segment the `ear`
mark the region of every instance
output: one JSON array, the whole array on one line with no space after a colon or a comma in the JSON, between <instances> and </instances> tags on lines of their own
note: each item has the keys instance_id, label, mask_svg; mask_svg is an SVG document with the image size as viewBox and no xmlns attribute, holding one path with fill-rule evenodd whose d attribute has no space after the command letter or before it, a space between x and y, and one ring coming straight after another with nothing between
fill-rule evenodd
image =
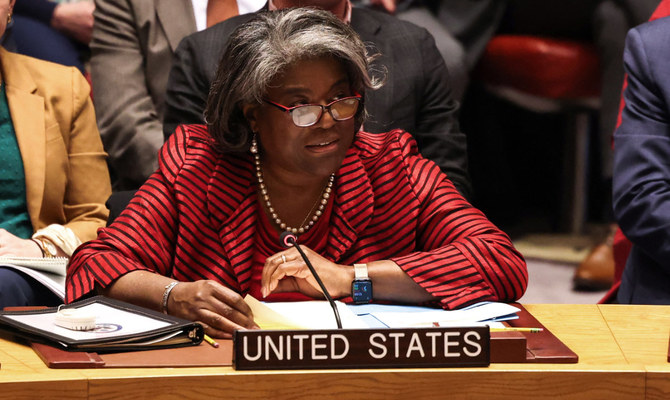
<instances>
[{"instance_id":1,"label":"ear","mask_svg":"<svg viewBox=\"0 0 670 400\"><path fill-rule=\"evenodd\" d=\"M257 116L259 111L259 105L255 104L246 104L242 106L242 112L244 116L248 122L252 132L258 132L258 120Z\"/></svg>"}]
</instances>

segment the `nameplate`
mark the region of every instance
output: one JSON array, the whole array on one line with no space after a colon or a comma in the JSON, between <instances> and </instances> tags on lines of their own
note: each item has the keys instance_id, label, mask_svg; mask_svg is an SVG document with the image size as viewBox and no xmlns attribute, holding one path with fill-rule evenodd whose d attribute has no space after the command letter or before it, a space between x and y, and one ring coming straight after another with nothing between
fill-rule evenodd
<instances>
[{"instance_id":1,"label":"nameplate","mask_svg":"<svg viewBox=\"0 0 670 400\"><path fill-rule=\"evenodd\" d=\"M460 327L456 328L437 327L433 328L381 329L303 330L236 330L233 336L233 367L238 370L294 369L375 368L461 367L482 367L490 365L490 335L488 327Z\"/></svg>"}]
</instances>

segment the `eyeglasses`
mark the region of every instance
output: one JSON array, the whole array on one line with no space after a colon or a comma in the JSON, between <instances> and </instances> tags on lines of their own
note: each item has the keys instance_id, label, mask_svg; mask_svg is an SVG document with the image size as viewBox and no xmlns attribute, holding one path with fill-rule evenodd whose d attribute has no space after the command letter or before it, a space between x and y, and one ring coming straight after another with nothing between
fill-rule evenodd
<instances>
[{"instance_id":1,"label":"eyeglasses","mask_svg":"<svg viewBox=\"0 0 670 400\"><path fill-rule=\"evenodd\" d=\"M290 114L295 125L299 127L308 127L316 124L322 117L324 111L328 111L332 118L336 121L343 121L353 118L357 111L362 96L358 95L338 99L324 106L315 104L307 104L291 107L287 107L269 100L264 99L265 102L278 108Z\"/></svg>"}]
</instances>

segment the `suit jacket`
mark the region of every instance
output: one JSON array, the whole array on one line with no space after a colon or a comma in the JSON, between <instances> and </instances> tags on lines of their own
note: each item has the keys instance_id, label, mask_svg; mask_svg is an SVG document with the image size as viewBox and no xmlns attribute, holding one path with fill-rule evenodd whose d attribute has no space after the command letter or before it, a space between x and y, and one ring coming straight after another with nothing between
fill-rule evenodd
<instances>
[{"instance_id":1,"label":"suit jacket","mask_svg":"<svg viewBox=\"0 0 670 400\"><path fill-rule=\"evenodd\" d=\"M613 200L615 217L623 232L632 241L633 246L624 270L618 296L620 303L670 304L670 68L670 53L666 44L670 42L670 16L640 25L627 35L624 63L627 74L627 84L623 94L624 108L621 115L621 122L614 136L614 157Z\"/></svg>"},{"instance_id":2,"label":"suit jacket","mask_svg":"<svg viewBox=\"0 0 670 400\"><path fill-rule=\"evenodd\" d=\"M163 143L162 126L165 91L172 54L183 37L197 30L191 0L96 0L95 22L91 44L91 71L96 112L98 124L104 145L109 154L109 162L115 183L115 189L124 190L137 189L157 167L157 152Z\"/></svg>"},{"instance_id":3,"label":"suit jacket","mask_svg":"<svg viewBox=\"0 0 670 400\"><path fill-rule=\"evenodd\" d=\"M483 300L514 301L524 293L528 281L524 259L514 248L509 238L462 198L434 163L418 155L416 144L409 134L396 130L386 134L358 133L338 171L331 195L332 208L329 220L321 219L318 223L328 223L324 256L338 264L351 265L355 262L392 259L413 279L430 293L444 308L455 308ZM159 154L159 170L148 180L121 215L93 241L81 247L72 259L68 272L66 301L70 302L91 293L97 285L106 286L125 273L136 270L146 270L184 281L207 279L218 281L242 294L248 293L255 248L255 234L259 223L257 181L253 159L250 153L224 155L216 149L204 125L181 126L170 138Z\"/></svg>"},{"instance_id":4,"label":"suit jacket","mask_svg":"<svg viewBox=\"0 0 670 400\"><path fill-rule=\"evenodd\" d=\"M397 127L413 134L417 141L422 154L436 162L449 177L464 196L470 197L471 189L467 167L466 138L459 128L457 117L459 105L451 97L448 71L431 35L424 29L386 14L366 9L353 8L351 26L361 37L364 42L374 45L373 52L380 52L381 56L373 65L384 65L388 72L386 84L379 90L365 92L365 106L370 116L363 126L367 132L381 133ZM203 114L210 86L215 76L218 62L225 49L229 37L235 28L250 19L254 14L247 14L230 19L203 31L192 34L184 39L175 53L167 90L164 132L168 137L180 123L203 123Z\"/></svg>"},{"instance_id":5,"label":"suit jacket","mask_svg":"<svg viewBox=\"0 0 670 400\"><path fill-rule=\"evenodd\" d=\"M0 47L0 62L5 82L10 113L25 170L27 207L34 231L52 224L61 224L71 229L83 242L95 238L97 228L104 226L107 218L108 212L104 204L111 191L108 172L102 145L97 128L88 83L77 69L43 61L9 52Z\"/></svg>"}]
</instances>

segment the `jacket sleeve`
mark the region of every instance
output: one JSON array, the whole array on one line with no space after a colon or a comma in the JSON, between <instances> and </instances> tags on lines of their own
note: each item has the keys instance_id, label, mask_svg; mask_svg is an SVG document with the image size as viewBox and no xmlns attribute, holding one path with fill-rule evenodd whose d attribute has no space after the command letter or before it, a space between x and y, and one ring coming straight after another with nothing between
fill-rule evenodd
<instances>
[{"instance_id":1,"label":"jacket sleeve","mask_svg":"<svg viewBox=\"0 0 670 400\"><path fill-rule=\"evenodd\" d=\"M145 270L170 276L176 239L177 209L174 191L174 181L184 161L186 134L181 128L162 148L160 156L160 167L145 183L138 191L127 207L108 228L101 229L97 239L83 245L73 254L68 269L66 284L66 302L71 302L91 294L97 288L104 288L121 276L134 270Z\"/></svg>"},{"instance_id":2,"label":"jacket sleeve","mask_svg":"<svg viewBox=\"0 0 670 400\"><path fill-rule=\"evenodd\" d=\"M69 134L68 153L67 185L63 204L66 221L65 226L71 229L82 242L95 239L97 229L105 225L108 215L108 211L104 203L112 192L106 158L97 128L94 109L90 96L89 85L78 70L71 68L72 82L72 117Z\"/></svg>"},{"instance_id":3,"label":"jacket sleeve","mask_svg":"<svg viewBox=\"0 0 670 400\"><path fill-rule=\"evenodd\" d=\"M627 85L623 95L624 106L621 116L621 123L614 135L613 204L615 217L626 237L670 273L670 104L670 78L667 67L668 59L666 45L670 39L670 29L652 30L663 25L652 23L647 30L631 30L627 38L624 60L627 77Z\"/></svg>"},{"instance_id":4,"label":"jacket sleeve","mask_svg":"<svg viewBox=\"0 0 670 400\"><path fill-rule=\"evenodd\" d=\"M516 301L525 293L528 279L526 265L522 256L513 246L509 237L490 222L480 211L473 207L457 192L452 184L433 162L419 156L408 133L399 138L407 176L420 205L417 230L416 246L420 251L393 259L412 279L437 298L445 309L454 309L482 301Z\"/></svg>"},{"instance_id":5,"label":"jacket sleeve","mask_svg":"<svg viewBox=\"0 0 670 400\"><path fill-rule=\"evenodd\" d=\"M94 14L95 22L91 44L91 71L96 112L100 132L105 148L109 154L110 167L118 180L123 183L122 189L133 189L139 187L150 174L155 170L158 150L163 143L162 127L159 113L147 88L148 78L145 74L145 60L130 6L126 0L97 0Z\"/></svg>"}]
</instances>

